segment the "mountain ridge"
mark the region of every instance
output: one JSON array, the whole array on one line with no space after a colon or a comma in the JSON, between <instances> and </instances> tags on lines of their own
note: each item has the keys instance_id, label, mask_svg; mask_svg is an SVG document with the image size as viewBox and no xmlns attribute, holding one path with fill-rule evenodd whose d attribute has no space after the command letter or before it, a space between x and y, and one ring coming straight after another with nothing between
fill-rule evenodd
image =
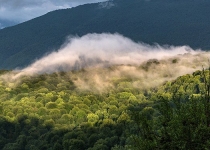
<instances>
[{"instance_id":1,"label":"mountain ridge","mask_svg":"<svg viewBox=\"0 0 210 150\"><path fill-rule=\"evenodd\" d=\"M207 14L210 13L209 6L210 6L210 2L205 0L201 1L196 0L180 1L171 0L166 2L162 0L153 0L149 1L141 0L124 1L120 0L108 1L114 4L114 6L109 8L100 8L101 3L87 4L68 9L53 11L44 15L12 27L5 28L0 31L0 68L5 69L13 69L17 67L23 67L28 65L46 54L58 49L66 40L67 36L82 36L89 33L119 33L137 42L142 42L150 44L158 43L158 44L163 45L167 44L176 46L181 45L188 45L195 49L200 48L206 50L210 49L210 45L208 41L210 37L210 20Z\"/></svg>"}]
</instances>

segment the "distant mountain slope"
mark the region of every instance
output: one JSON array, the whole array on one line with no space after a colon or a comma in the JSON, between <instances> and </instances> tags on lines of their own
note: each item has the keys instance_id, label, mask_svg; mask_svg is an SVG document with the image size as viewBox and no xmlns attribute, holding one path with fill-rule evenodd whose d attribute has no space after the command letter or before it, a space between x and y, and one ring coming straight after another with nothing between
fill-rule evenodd
<instances>
[{"instance_id":1,"label":"distant mountain slope","mask_svg":"<svg viewBox=\"0 0 210 150\"><path fill-rule=\"evenodd\" d=\"M210 49L210 16L210 1L206 0L156 0L116 0L108 2L92 4L88 4L69 9L54 11L42 16L18 25L0 30L0 68L8 69L25 66L49 52L58 48L63 44L68 35L76 35L81 36L90 33L100 33L104 32L115 33L117 32L136 41L142 41L150 44L154 43L174 45L189 45L194 48L201 48L206 50Z\"/></svg>"}]
</instances>

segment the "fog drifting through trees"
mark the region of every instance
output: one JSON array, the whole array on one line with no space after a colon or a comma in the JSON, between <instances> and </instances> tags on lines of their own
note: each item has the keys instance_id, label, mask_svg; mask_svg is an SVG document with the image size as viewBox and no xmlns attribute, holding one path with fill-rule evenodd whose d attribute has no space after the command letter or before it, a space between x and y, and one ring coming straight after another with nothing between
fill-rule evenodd
<instances>
[{"instance_id":1,"label":"fog drifting through trees","mask_svg":"<svg viewBox=\"0 0 210 150\"><path fill-rule=\"evenodd\" d=\"M187 46L181 46L177 47L171 46L161 46L157 44L152 45L148 45L144 43L136 43L129 39L119 34L105 34L88 34L82 37L69 37L65 44L58 50L51 53L36 61L27 67L22 69L18 69L11 73L1 76L6 80L13 82L19 81L19 77L27 75L34 75L46 73L52 73L62 71L68 72L69 71L74 71L85 70L85 73L81 72L77 75L77 79L73 79L75 75L69 73L69 78L79 87L83 89L90 89L95 87L94 91L100 91L112 86L109 82L115 78L130 77L134 78L133 86L140 88L144 87L145 88L159 85L166 81L173 79L184 74L191 73L204 67L208 66L208 60L210 53L199 50L194 50Z\"/></svg>"}]
</instances>

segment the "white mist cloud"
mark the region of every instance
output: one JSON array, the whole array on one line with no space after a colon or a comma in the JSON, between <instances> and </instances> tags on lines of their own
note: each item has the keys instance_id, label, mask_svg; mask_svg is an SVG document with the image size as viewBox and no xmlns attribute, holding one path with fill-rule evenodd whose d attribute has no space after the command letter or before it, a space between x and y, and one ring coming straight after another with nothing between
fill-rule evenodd
<instances>
[{"instance_id":1,"label":"white mist cloud","mask_svg":"<svg viewBox=\"0 0 210 150\"><path fill-rule=\"evenodd\" d=\"M131 64L139 64L150 59L164 59L175 56L179 54L185 54L189 53L194 55L200 53L200 51L195 51L190 48L191 47L185 46L176 47L172 46L167 46L163 47L158 45L152 46L142 43L136 43L129 39L118 34L88 34L82 37L77 37L69 38L68 42L60 49L38 60L29 66L21 70L21 74L34 74L47 72L48 73L54 72L62 70L69 70L80 69L84 67L88 67L102 65L102 66L111 65L118 65L122 64L126 65Z\"/></svg>"},{"instance_id":2,"label":"white mist cloud","mask_svg":"<svg viewBox=\"0 0 210 150\"><path fill-rule=\"evenodd\" d=\"M92 89L94 91L103 91L108 88L112 87L112 83L113 79L122 78L133 78L132 87L145 88L157 86L166 81L174 79L182 75L194 72L194 71L202 69L202 66L208 66L208 58L210 57L210 53L199 50L194 50L187 46L167 46L153 45L153 46L142 43L136 43L129 39L119 34L103 34L88 34L82 37L70 37L66 43L59 50L45 56L22 70L17 70L13 73L2 76L3 79L10 82L20 82L19 77L27 75L34 75L44 73L49 73L63 71L79 70L84 68L86 72L73 73L69 72L69 77L79 89L88 90Z\"/></svg>"}]
</instances>

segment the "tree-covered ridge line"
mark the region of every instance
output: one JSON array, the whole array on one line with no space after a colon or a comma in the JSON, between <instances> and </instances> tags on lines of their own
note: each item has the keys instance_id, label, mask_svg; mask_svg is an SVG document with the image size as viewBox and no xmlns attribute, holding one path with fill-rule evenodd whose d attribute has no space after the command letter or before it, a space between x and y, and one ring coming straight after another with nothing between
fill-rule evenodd
<instances>
[{"instance_id":1,"label":"tree-covered ridge line","mask_svg":"<svg viewBox=\"0 0 210 150\"><path fill-rule=\"evenodd\" d=\"M87 149L91 150L100 149L188 149L210 149L209 140L210 132L208 122L209 122L208 113L208 109L209 105L206 101L206 92L205 83L209 86L208 82L209 71L199 71L179 77L175 80L167 82L161 86L149 89L134 88L132 82L135 80L128 76L116 80L112 80L114 88L100 93L78 89L72 80L70 80L69 75L79 74L85 70L76 72L64 72L49 74L43 74L36 76L24 76L20 84L13 87L8 85L5 81L1 81L0 86L0 149Z\"/></svg>"}]
</instances>

